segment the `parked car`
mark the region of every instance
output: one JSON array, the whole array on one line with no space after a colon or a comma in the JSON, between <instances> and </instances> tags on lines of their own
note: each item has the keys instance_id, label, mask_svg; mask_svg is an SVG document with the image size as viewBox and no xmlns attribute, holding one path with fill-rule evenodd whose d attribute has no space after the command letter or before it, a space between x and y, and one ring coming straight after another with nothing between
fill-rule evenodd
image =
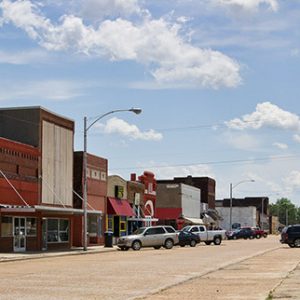
<instances>
[{"instance_id":1,"label":"parked car","mask_svg":"<svg viewBox=\"0 0 300 300\"><path fill-rule=\"evenodd\" d=\"M258 239L262 237L266 238L268 235L268 233L267 232L263 230L258 227L252 227L251 229L254 231L255 235L256 238Z\"/></svg>"},{"instance_id":2,"label":"parked car","mask_svg":"<svg viewBox=\"0 0 300 300\"><path fill-rule=\"evenodd\" d=\"M281 233L281 238L280 242L286 244L288 244L291 248L298 247L299 249L300 245L300 224L296 224L298 225L291 225L284 227L284 228Z\"/></svg>"},{"instance_id":3,"label":"parked car","mask_svg":"<svg viewBox=\"0 0 300 300\"><path fill-rule=\"evenodd\" d=\"M206 226L202 225L189 225L191 226L187 226L182 229L184 231L190 232L199 236L200 240L200 242L204 241L206 245L210 245L212 242L216 245L220 245L223 239L226 238L225 231L226 230L208 230L207 231Z\"/></svg>"},{"instance_id":4,"label":"parked car","mask_svg":"<svg viewBox=\"0 0 300 300\"><path fill-rule=\"evenodd\" d=\"M247 239L254 239L255 235L255 232L249 227L244 227L246 228L241 228L227 233L227 238L230 239L238 239L242 238Z\"/></svg>"},{"instance_id":5,"label":"parked car","mask_svg":"<svg viewBox=\"0 0 300 300\"><path fill-rule=\"evenodd\" d=\"M131 235L120 237L117 242L117 245L120 249L125 251L131 248L134 250L139 250L143 247L153 247L157 250L163 246L167 249L171 249L176 244L178 244L179 240L178 238L179 234L172 226L152 226L150 227L142 227L138 229Z\"/></svg>"},{"instance_id":6,"label":"parked car","mask_svg":"<svg viewBox=\"0 0 300 300\"><path fill-rule=\"evenodd\" d=\"M180 231L179 234L179 244L182 248L183 247L187 245L191 245L189 246L194 247L199 243L200 243L200 239L199 236L191 232L185 231Z\"/></svg>"}]
</instances>

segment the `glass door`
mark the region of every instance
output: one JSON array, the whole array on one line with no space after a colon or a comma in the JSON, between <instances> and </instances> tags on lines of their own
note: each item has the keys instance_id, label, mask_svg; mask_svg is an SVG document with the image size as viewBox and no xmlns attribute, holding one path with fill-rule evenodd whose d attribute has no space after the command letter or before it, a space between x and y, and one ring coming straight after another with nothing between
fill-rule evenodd
<instances>
[{"instance_id":1,"label":"glass door","mask_svg":"<svg viewBox=\"0 0 300 300\"><path fill-rule=\"evenodd\" d=\"M26 249L26 230L25 223L26 225L25 218L23 217L15 217L14 220L14 251L17 252L24 252Z\"/></svg>"}]
</instances>

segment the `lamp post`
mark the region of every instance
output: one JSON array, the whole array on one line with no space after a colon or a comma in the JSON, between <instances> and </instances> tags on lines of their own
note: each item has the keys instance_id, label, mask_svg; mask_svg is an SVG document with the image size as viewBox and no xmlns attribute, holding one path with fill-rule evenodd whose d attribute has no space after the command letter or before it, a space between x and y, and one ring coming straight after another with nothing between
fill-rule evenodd
<instances>
[{"instance_id":1,"label":"lamp post","mask_svg":"<svg viewBox=\"0 0 300 300\"><path fill-rule=\"evenodd\" d=\"M251 179L249 180L245 180L241 181L234 185L231 182L230 185L230 228L229 230L233 229L232 228L232 203L233 201L232 192L234 188L243 183L250 182L255 182L255 180Z\"/></svg>"},{"instance_id":2,"label":"lamp post","mask_svg":"<svg viewBox=\"0 0 300 300\"><path fill-rule=\"evenodd\" d=\"M110 111L104 114L97 117L96 118L92 123L88 125L87 122L87 118L85 115L84 120L84 142L83 163L83 202L84 220L83 224L84 228L83 227L84 241L84 245L83 247L84 251L87 251L87 198L87 133L90 128L97 122L108 115L115 113L122 112L127 112L125 111L136 113L134 114L139 114L143 111L142 110L138 108L133 108L129 109L121 109Z\"/></svg>"}]
</instances>

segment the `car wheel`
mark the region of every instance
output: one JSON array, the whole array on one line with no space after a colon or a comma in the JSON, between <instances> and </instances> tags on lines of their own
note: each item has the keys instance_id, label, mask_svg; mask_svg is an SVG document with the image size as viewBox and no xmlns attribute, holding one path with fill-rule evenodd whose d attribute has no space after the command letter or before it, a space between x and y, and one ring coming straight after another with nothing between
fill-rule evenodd
<instances>
[{"instance_id":1,"label":"car wheel","mask_svg":"<svg viewBox=\"0 0 300 300\"><path fill-rule=\"evenodd\" d=\"M154 246L154 250L155 249L157 250L161 248L161 246Z\"/></svg>"},{"instance_id":2,"label":"car wheel","mask_svg":"<svg viewBox=\"0 0 300 300\"><path fill-rule=\"evenodd\" d=\"M165 247L167 249L172 249L174 245L174 243L172 239L167 239L165 242L164 248Z\"/></svg>"},{"instance_id":3,"label":"car wheel","mask_svg":"<svg viewBox=\"0 0 300 300\"><path fill-rule=\"evenodd\" d=\"M206 246L207 245L211 245L211 241L205 241Z\"/></svg>"},{"instance_id":4,"label":"car wheel","mask_svg":"<svg viewBox=\"0 0 300 300\"><path fill-rule=\"evenodd\" d=\"M134 241L132 244L132 249L136 251L140 250L141 248L141 242L139 241Z\"/></svg>"},{"instance_id":5,"label":"car wheel","mask_svg":"<svg viewBox=\"0 0 300 300\"><path fill-rule=\"evenodd\" d=\"M256 234L256 238L259 239L261 238L261 235L260 234Z\"/></svg>"},{"instance_id":6,"label":"car wheel","mask_svg":"<svg viewBox=\"0 0 300 300\"><path fill-rule=\"evenodd\" d=\"M252 235L248 238L250 239L254 239L254 236Z\"/></svg>"},{"instance_id":7,"label":"car wheel","mask_svg":"<svg viewBox=\"0 0 300 300\"><path fill-rule=\"evenodd\" d=\"M183 244L180 244L180 247L185 247L187 245Z\"/></svg>"},{"instance_id":8,"label":"car wheel","mask_svg":"<svg viewBox=\"0 0 300 300\"><path fill-rule=\"evenodd\" d=\"M232 238L233 240L237 240L237 236L233 236Z\"/></svg>"},{"instance_id":9,"label":"car wheel","mask_svg":"<svg viewBox=\"0 0 300 300\"><path fill-rule=\"evenodd\" d=\"M213 242L214 242L215 245L220 245L222 240L220 237L215 237Z\"/></svg>"},{"instance_id":10,"label":"car wheel","mask_svg":"<svg viewBox=\"0 0 300 300\"><path fill-rule=\"evenodd\" d=\"M267 233L264 233L263 236L265 238L267 238Z\"/></svg>"},{"instance_id":11,"label":"car wheel","mask_svg":"<svg viewBox=\"0 0 300 300\"><path fill-rule=\"evenodd\" d=\"M289 247L294 248L295 246L295 244L289 243L289 245L288 243Z\"/></svg>"},{"instance_id":12,"label":"car wheel","mask_svg":"<svg viewBox=\"0 0 300 300\"><path fill-rule=\"evenodd\" d=\"M191 240L190 245L191 247L195 247L197 243L196 242L195 240Z\"/></svg>"},{"instance_id":13,"label":"car wheel","mask_svg":"<svg viewBox=\"0 0 300 300\"><path fill-rule=\"evenodd\" d=\"M300 238L298 238L294 240L294 243L295 247L299 248L300 246Z\"/></svg>"}]
</instances>

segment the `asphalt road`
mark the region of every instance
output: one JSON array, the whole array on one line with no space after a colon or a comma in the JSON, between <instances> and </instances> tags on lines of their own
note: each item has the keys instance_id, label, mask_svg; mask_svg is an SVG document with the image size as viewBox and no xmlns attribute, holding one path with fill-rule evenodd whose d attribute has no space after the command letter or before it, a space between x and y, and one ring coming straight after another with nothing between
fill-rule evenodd
<instances>
[{"instance_id":1,"label":"asphalt road","mask_svg":"<svg viewBox=\"0 0 300 300\"><path fill-rule=\"evenodd\" d=\"M300 261L300 250L280 245L278 236L264 239L252 240L224 241L221 246L208 246L201 244L195 248L187 247L183 248L177 247L170 250L143 249L139 251L120 251L96 254L80 255L0 263L0 299L32 299L133 299L137 298L156 299L204 299L265 299L269 291L277 285Z\"/></svg>"}]
</instances>

